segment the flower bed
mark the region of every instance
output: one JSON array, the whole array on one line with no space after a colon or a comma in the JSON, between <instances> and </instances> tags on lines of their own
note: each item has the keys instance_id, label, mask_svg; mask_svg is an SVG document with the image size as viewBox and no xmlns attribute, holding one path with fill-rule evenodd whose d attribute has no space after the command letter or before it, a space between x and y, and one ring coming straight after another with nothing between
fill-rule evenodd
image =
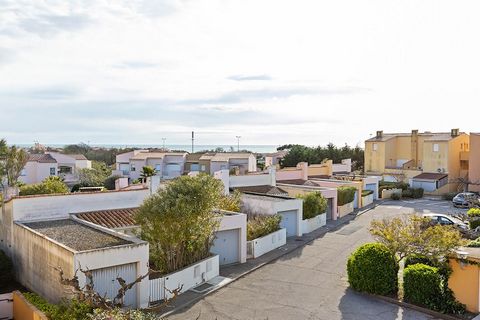
<instances>
[{"instance_id":1,"label":"flower bed","mask_svg":"<svg viewBox=\"0 0 480 320\"><path fill-rule=\"evenodd\" d=\"M325 225L326 225L326 213L324 212L312 218L302 220L302 232L303 234L312 232L313 231Z\"/></svg>"},{"instance_id":2,"label":"flower bed","mask_svg":"<svg viewBox=\"0 0 480 320\"><path fill-rule=\"evenodd\" d=\"M287 229L283 228L279 230L264 236L247 242L247 256L250 258L256 258L277 248L286 244L286 230Z\"/></svg>"}]
</instances>

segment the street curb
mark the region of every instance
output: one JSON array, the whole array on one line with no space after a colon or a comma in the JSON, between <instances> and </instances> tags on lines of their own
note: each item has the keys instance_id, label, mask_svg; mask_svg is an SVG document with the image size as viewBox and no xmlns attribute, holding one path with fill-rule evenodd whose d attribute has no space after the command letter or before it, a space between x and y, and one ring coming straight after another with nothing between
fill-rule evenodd
<instances>
[{"instance_id":1,"label":"street curb","mask_svg":"<svg viewBox=\"0 0 480 320\"><path fill-rule=\"evenodd\" d=\"M278 260L288 254L298 249L302 248L311 243L328 232L333 231L355 219L356 217L361 215L377 207L379 203L374 203L374 205L355 214L353 218L346 220L338 225L330 229L327 226L326 231L311 239L306 240L302 244L297 247L288 250L284 252L280 255L268 261L262 263L240 274L236 277L231 279L231 281L226 284L222 286L217 287L205 293L204 294L178 306L177 306L172 310L160 314L161 317L167 317L172 314L181 310L195 303L209 295L230 284L261 268Z\"/></svg>"},{"instance_id":2,"label":"street curb","mask_svg":"<svg viewBox=\"0 0 480 320\"><path fill-rule=\"evenodd\" d=\"M402 307L407 308L427 314L435 317L440 319L449 320L458 320L460 319L465 320L465 318L458 317L451 315L441 313L425 308L398 300L394 298L383 296L365 293L356 292L358 293L365 296L369 297L386 302L394 304Z\"/></svg>"}]
</instances>

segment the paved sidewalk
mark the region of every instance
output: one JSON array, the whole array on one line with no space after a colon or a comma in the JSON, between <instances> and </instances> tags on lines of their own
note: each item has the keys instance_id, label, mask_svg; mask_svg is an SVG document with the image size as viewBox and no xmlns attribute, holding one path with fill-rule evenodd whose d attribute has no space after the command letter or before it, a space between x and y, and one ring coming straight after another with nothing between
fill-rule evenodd
<instances>
[{"instance_id":1,"label":"paved sidewalk","mask_svg":"<svg viewBox=\"0 0 480 320\"><path fill-rule=\"evenodd\" d=\"M287 243L283 246L261 256L255 259L248 259L246 263L233 265L220 268L220 276L231 279L226 285L260 268L265 265L274 261L308 244L327 233L336 229L340 226L350 223L358 215L370 210L375 207L378 203L363 208L336 220L328 221L326 225L310 233L305 234L301 237L291 237L287 239ZM154 307L151 309L162 315L166 316L199 300L217 290L223 287L218 286L204 293L198 293L190 290L185 292L180 295L167 307L163 307L158 310Z\"/></svg>"}]
</instances>

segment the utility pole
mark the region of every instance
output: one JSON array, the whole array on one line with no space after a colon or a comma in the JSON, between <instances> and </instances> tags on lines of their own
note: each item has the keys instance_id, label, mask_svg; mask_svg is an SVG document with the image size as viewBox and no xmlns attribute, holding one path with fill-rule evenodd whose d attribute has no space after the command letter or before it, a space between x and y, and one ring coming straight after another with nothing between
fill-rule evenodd
<instances>
[{"instance_id":1,"label":"utility pole","mask_svg":"<svg viewBox=\"0 0 480 320\"><path fill-rule=\"evenodd\" d=\"M240 151L239 145L241 136L236 136L237 140L237 152L241 152Z\"/></svg>"},{"instance_id":2,"label":"utility pole","mask_svg":"<svg viewBox=\"0 0 480 320\"><path fill-rule=\"evenodd\" d=\"M163 151L165 151L165 144L166 138L163 137L162 139L163 141Z\"/></svg>"}]
</instances>

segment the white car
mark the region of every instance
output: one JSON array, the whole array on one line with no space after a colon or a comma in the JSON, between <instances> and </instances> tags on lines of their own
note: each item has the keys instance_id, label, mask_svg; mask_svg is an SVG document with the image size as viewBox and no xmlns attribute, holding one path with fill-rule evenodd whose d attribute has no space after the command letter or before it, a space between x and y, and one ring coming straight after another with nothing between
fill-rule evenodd
<instances>
[{"instance_id":1,"label":"white car","mask_svg":"<svg viewBox=\"0 0 480 320\"><path fill-rule=\"evenodd\" d=\"M427 214L423 214L422 217L430 219L433 223L441 225L451 225L457 227L462 230L468 230L469 228L467 224L461 220L457 218L444 214L440 214L431 213Z\"/></svg>"}]
</instances>

